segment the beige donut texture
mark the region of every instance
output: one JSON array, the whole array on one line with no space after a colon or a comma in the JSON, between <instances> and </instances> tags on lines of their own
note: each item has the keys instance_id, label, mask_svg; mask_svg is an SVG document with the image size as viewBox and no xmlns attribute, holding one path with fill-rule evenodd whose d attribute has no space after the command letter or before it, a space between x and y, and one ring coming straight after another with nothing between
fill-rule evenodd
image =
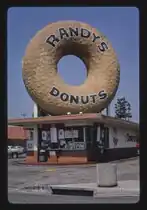
<instances>
[{"instance_id":1,"label":"beige donut texture","mask_svg":"<svg viewBox=\"0 0 147 210\"><path fill-rule=\"evenodd\" d=\"M75 114L81 112L86 113L99 112L107 106L114 97L119 84L120 72L119 64L115 53L110 43L104 35L91 26L83 22L71 21L59 21L48 25L37 33L30 42L27 47L23 60L23 77L24 83L28 92L34 101L44 110L55 115L65 114L68 112ZM64 82L58 73L57 64L62 57L70 54L74 55L83 60L87 68L87 77L84 83L78 86L70 86ZM78 78L77 68L75 71ZM69 73L70 75L70 68Z\"/></svg>"}]
</instances>

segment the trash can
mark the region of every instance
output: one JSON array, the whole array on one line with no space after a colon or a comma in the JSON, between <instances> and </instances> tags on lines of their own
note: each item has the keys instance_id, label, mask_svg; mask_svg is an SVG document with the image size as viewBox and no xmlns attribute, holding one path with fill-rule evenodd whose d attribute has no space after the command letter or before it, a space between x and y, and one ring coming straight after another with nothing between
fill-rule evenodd
<instances>
[{"instance_id":1,"label":"trash can","mask_svg":"<svg viewBox=\"0 0 147 210\"><path fill-rule=\"evenodd\" d=\"M48 158L48 156L47 151L43 150L40 150L39 157L39 162L47 162Z\"/></svg>"},{"instance_id":2,"label":"trash can","mask_svg":"<svg viewBox=\"0 0 147 210\"><path fill-rule=\"evenodd\" d=\"M102 187L112 187L117 186L117 168L116 164L104 163L102 164L98 164L96 165L97 175L97 186Z\"/></svg>"}]
</instances>

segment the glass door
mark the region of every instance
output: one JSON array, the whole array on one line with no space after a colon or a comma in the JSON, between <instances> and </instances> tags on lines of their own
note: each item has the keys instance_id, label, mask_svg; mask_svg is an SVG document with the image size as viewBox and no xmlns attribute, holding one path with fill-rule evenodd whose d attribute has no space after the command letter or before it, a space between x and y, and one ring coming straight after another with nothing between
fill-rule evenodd
<instances>
[{"instance_id":1,"label":"glass door","mask_svg":"<svg viewBox=\"0 0 147 210\"><path fill-rule=\"evenodd\" d=\"M99 148L104 149L110 148L109 147L109 128L104 126L105 125L100 125L100 140L98 146L99 144Z\"/></svg>"},{"instance_id":2,"label":"glass door","mask_svg":"<svg viewBox=\"0 0 147 210\"><path fill-rule=\"evenodd\" d=\"M89 161L93 161L96 160L96 152L97 146L96 148L97 141L96 143L97 137L97 125L92 125L94 126L88 126L85 128L86 132L86 136L87 152L87 157Z\"/></svg>"}]
</instances>

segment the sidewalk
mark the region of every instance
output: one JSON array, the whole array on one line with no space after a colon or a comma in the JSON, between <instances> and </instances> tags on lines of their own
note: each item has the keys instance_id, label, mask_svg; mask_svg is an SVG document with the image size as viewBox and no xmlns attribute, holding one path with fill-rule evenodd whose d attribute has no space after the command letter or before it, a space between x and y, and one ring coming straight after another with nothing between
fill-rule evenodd
<instances>
[{"instance_id":1,"label":"sidewalk","mask_svg":"<svg viewBox=\"0 0 147 210\"><path fill-rule=\"evenodd\" d=\"M140 192L139 188L140 188L138 180L128 180L126 181L118 181L118 186L116 187L96 187L96 183L83 183L75 184L57 185L50 185L51 188L54 194L54 192L58 191L58 194L60 190L60 194L64 194L65 190L67 195L68 193L70 193L73 191L81 191L81 193L86 191L89 192L93 192L93 196L96 197L105 197L122 196L138 196Z\"/></svg>"}]
</instances>

